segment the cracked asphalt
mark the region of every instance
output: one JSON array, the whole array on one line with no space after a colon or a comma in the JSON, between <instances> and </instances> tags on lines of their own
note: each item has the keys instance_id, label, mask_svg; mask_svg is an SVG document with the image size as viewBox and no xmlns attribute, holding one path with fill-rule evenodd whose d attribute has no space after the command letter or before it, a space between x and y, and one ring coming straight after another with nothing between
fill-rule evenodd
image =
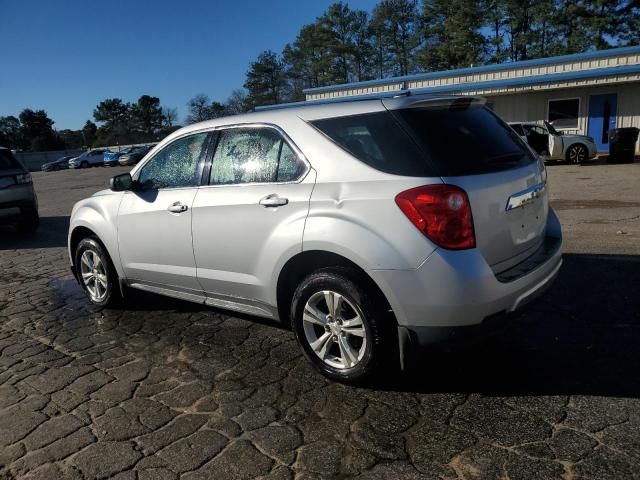
<instances>
[{"instance_id":1,"label":"cracked asphalt","mask_svg":"<svg viewBox=\"0 0 640 480\"><path fill-rule=\"evenodd\" d=\"M43 224L35 236L23 239L8 228L0 229L0 479L243 479L337 478L398 479L640 479L640 162L630 165L548 166L553 202L565 228L565 266L549 293L510 320L509 326L476 344L423 354L407 374L381 378L362 388L329 382L313 370L302 357L291 333L274 324L143 293L124 309L98 310L91 306L70 275L65 248L68 217L73 202L107 185L108 177L125 169L97 169L34 174Z\"/></svg>"}]
</instances>

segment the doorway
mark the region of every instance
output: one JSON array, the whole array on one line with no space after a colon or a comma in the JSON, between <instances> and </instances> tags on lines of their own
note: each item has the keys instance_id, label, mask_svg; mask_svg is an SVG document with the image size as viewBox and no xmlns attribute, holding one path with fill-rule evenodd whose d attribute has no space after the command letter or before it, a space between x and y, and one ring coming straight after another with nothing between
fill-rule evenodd
<instances>
[{"instance_id":1,"label":"doorway","mask_svg":"<svg viewBox=\"0 0 640 480\"><path fill-rule=\"evenodd\" d=\"M609 152L609 130L616 127L617 101L617 94L602 94L600 95L591 95L589 102L588 135L594 139L597 146L598 152Z\"/></svg>"}]
</instances>

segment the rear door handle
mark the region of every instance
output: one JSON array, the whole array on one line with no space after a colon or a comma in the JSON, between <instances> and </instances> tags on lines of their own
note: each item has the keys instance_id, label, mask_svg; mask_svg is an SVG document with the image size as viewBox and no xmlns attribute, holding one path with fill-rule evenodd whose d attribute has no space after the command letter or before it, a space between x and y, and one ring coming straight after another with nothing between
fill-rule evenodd
<instances>
[{"instance_id":1,"label":"rear door handle","mask_svg":"<svg viewBox=\"0 0 640 480\"><path fill-rule=\"evenodd\" d=\"M283 206L288 204L288 199L286 198L280 197L276 194L270 194L260 200L259 204L265 207L274 207Z\"/></svg>"},{"instance_id":2,"label":"rear door handle","mask_svg":"<svg viewBox=\"0 0 640 480\"><path fill-rule=\"evenodd\" d=\"M175 213L182 213L188 210L188 206L183 204L180 202L176 202L172 204L166 209L170 212Z\"/></svg>"}]
</instances>

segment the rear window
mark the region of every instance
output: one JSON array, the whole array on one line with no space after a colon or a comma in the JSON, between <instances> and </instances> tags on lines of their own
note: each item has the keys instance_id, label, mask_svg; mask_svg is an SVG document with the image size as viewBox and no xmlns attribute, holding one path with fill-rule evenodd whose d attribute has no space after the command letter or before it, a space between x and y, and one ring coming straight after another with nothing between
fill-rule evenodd
<instances>
[{"instance_id":1,"label":"rear window","mask_svg":"<svg viewBox=\"0 0 640 480\"><path fill-rule=\"evenodd\" d=\"M447 105L431 106L320 120L312 123L334 141L361 161L379 170L392 174L414 176L456 176L486 173L521 167L536 160L516 133L486 107L466 101Z\"/></svg>"},{"instance_id":2,"label":"rear window","mask_svg":"<svg viewBox=\"0 0 640 480\"><path fill-rule=\"evenodd\" d=\"M413 176L431 176L428 164L424 160L424 155L399 124L388 112L377 112L373 113L317 120L311 123L341 147L359 160L376 169L390 174Z\"/></svg>"},{"instance_id":3,"label":"rear window","mask_svg":"<svg viewBox=\"0 0 640 480\"><path fill-rule=\"evenodd\" d=\"M22 166L18 162L12 155L11 151L4 149L0 149L0 170L22 169Z\"/></svg>"}]
</instances>

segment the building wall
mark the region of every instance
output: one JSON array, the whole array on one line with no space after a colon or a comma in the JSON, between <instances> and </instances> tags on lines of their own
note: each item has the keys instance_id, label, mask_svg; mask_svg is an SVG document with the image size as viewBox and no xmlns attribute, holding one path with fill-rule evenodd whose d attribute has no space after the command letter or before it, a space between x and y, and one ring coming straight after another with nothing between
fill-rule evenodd
<instances>
[{"instance_id":1,"label":"building wall","mask_svg":"<svg viewBox=\"0 0 640 480\"><path fill-rule=\"evenodd\" d=\"M472 84L478 90L465 93L483 95L495 93L544 89L569 88L574 86L590 84L616 83L640 80L640 75L633 73L602 75L603 70L619 70L627 67L640 65L640 47L626 47L582 54L578 54L524 61L426 73L393 78L330 86L305 90L306 100L317 100L348 96L362 95L407 89L439 89ZM561 74L581 73L591 71L600 72L594 77L580 80L555 82L539 82L535 85L523 85L519 87L501 88L492 88L491 84L517 79L543 78L549 76L557 77Z\"/></svg>"},{"instance_id":2,"label":"building wall","mask_svg":"<svg viewBox=\"0 0 640 480\"><path fill-rule=\"evenodd\" d=\"M640 128L640 82L626 84L582 87L530 92L526 93L499 95L486 95L488 102L493 103L494 111L505 120L509 122L541 122L548 119L548 101L553 99L574 98L580 98L580 115L577 129L563 130L569 133L587 134L589 109L589 95L612 93L617 93L617 112L616 127L635 127ZM635 149L640 153L640 139Z\"/></svg>"}]
</instances>

